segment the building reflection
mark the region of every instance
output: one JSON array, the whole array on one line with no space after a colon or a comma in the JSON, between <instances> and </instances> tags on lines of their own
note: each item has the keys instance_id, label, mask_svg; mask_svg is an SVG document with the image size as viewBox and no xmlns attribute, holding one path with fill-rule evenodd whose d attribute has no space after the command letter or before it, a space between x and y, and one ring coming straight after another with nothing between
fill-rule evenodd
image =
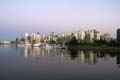
<instances>
[{"instance_id":1,"label":"building reflection","mask_svg":"<svg viewBox=\"0 0 120 80\"><path fill-rule=\"evenodd\" d=\"M23 56L26 58L30 57L32 55L32 51L33 51L32 47L28 46L19 46L19 51L22 57Z\"/></svg>"},{"instance_id":2,"label":"building reflection","mask_svg":"<svg viewBox=\"0 0 120 80\"><path fill-rule=\"evenodd\" d=\"M80 50L82 51L77 51L79 52L76 51L74 51L74 53L70 52L72 53L70 53L71 55L71 59L74 59L76 62L81 63L94 64L98 62L98 60L97 53L93 51L90 50L86 51ZM75 52L77 52L77 53L76 54Z\"/></svg>"},{"instance_id":3,"label":"building reflection","mask_svg":"<svg viewBox=\"0 0 120 80\"><path fill-rule=\"evenodd\" d=\"M34 48L27 46L23 46L25 47L19 47L18 51L19 50L21 54L21 55L25 57L26 58L32 57L37 59L45 57L54 59L60 59L62 61L68 60L73 61L80 64L82 63L85 64L96 64L100 62L101 60L101 59L105 61L108 61L112 58L116 58L116 63L119 64L120 64L120 51L119 53L115 52L117 53L114 52L94 50L86 50L70 49L58 49L48 48L44 48L34 47Z\"/></svg>"},{"instance_id":4,"label":"building reflection","mask_svg":"<svg viewBox=\"0 0 120 80\"><path fill-rule=\"evenodd\" d=\"M120 64L120 53L117 53L117 57L116 58L117 64Z\"/></svg>"},{"instance_id":5,"label":"building reflection","mask_svg":"<svg viewBox=\"0 0 120 80\"><path fill-rule=\"evenodd\" d=\"M62 60L68 58L68 54L66 50L58 49L47 48L43 48L35 47L33 48L29 46L21 46L23 47L19 47L19 51L22 57L23 56L26 58L33 57L34 58L38 58L36 59L43 57L47 57L52 58L56 57L61 59ZM67 53L67 54L66 55L66 53ZM65 58L65 56L66 56L66 57Z\"/></svg>"},{"instance_id":6,"label":"building reflection","mask_svg":"<svg viewBox=\"0 0 120 80\"><path fill-rule=\"evenodd\" d=\"M42 53L41 48L35 47L32 49L32 56L36 58L36 59L41 57L42 55Z\"/></svg>"},{"instance_id":7,"label":"building reflection","mask_svg":"<svg viewBox=\"0 0 120 80\"><path fill-rule=\"evenodd\" d=\"M116 62L119 68L120 68L120 51L118 54L117 52L116 61Z\"/></svg>"},{"instance_id":8,"label":"building reflection","mask_svg":"<svg viewBox=\"0 0 120 80\"><path fill-rule=\"evenodd\" d=\"M94 64L98 62L98 60L97 53L94 52L90 50L91 51L85 51L85 62L89 64Z\"/></svg>"},{"instance_id":9,"label":"building reflection","mask_svg":"<svg viewBox=\"0 0 120 80\"><path fill-rule=\"evenodd\" d=\"M71 56L71 60L73 60L78 63L94 64L95 64L99 63L102 59L107 62L108 61L112 58L113 58L117 57L117 61L116 59L118 65L119 63L120 65L120 53L117 52L120 52L120 51L110 51L112 50L108 51L110 50L106 51L102 50L103 51L97 50L74 50L70 49L72 50L68 52L71 52L69 53Z\"/></svg>"},{"instance_id":10,"label":"building reflection","mask_svg":"<svg viewBox=\"0 0 120 80\"><path fill-rule=\"evenodd\" d=\"M84 63L85 59L84 51L78 51L78 58L75 60L79 63Z\"/></svg>"},{"instance_id":11,"label":"building reflection","mask_svg":"<svg viewBox=\"0 0 120 80\"><path fill-rule=\"evenodd\" d=\"M71 56L71 60L75 60L76 58L77 56L78 58L78 50L76 49L70 49L69 52Z\"/></svg>"}]
</instances>

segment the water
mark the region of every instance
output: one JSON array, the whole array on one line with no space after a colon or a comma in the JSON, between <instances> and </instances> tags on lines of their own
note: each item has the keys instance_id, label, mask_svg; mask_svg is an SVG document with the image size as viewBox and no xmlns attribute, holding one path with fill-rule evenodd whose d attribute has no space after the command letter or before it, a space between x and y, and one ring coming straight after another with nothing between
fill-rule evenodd
<instances>
[{"instance_id":1,"label":"water","mask_svg":"<svg viewBox=\"0 0 120 80\"><path fill-rule=\"evenodd\" d=\"M87 50L69 49L61 49L43 48L35 48L18 46L18 47L14 45L1 45L0 48L0 80L120 80L120 51L112 51L114 50L106 51L91 50Z\"/></svg>"}]
</instances>

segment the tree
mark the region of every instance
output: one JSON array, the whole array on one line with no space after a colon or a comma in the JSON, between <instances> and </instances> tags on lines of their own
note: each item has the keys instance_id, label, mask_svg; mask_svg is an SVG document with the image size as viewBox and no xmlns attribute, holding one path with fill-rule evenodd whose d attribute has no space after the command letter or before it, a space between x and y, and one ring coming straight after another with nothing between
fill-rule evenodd
<instances>
[{"instance_id":1,"label":"tree","mask_svg":"<svg viewBox=\"0 0 120 80\"><path fill-rule=\"evenodd\" d=\"M77 45L78 43L78 41L74 35L72 38L71 36L71 39L65 44L72 45Z\"/></svg>"}]
</instances>

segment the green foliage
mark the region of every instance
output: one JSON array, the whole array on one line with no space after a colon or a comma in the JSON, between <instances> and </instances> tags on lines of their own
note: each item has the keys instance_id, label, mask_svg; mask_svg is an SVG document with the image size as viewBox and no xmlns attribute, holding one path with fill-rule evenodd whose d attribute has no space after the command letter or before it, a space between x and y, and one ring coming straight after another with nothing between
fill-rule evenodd
<instances>
[{"instance_id":1,"label":"green foliage","mask_svg":"<svg viewBox=\"0 0 120 80\"><path fill-rule=\"evenodd\" d=\"M74 35L72 38L71 36L71 39L65 44L70 45L78 45L78 41Z\"/></svg>"},{"instance_id":2,"label":"green foliage","mask_svg":"<svg viewBox=\"0 0 120 80\"><path fill-rule=\"evenodd\" d=\"M53 40L50 40L49 42L50 44L54 44L57 43Z\"/></svg>"},{"instance_id":3,"label":"green foliage","mask_svg":"<svg viewBox=\"0 0 120 80\"><path fill-rule=\"evenodd\" d=\"M96 46L101 46L114 47L118 47L119 46L117 42L115 40L111 40L108 42L104 40L97 40L99 41L95 41L94 44Z\"/></svg>"},{"instance_id":4,"label":"green foliage","mask_svg":"<svg viewBox=\"0 0 120 80\"><path fill-rule=\"evenodd\" d=\"M108 46L117 46L117 42L116 44L115 40L111 40L107 45Z\"/></svg>"},{"instance_id":5,"label":"green foliage","mask_svg":"<svg viewBox=\"0 0 120 80\"><path fill-rule=\"evenodd\" d=\"M105 41L107 40L95 40L94 43L89 44L83 43L78 43L78 41L75 36L73 37L65 44L70 45L75 46L73 45L85 46L98 47L96 46L107 47L120 47L120 43L119 45L115 40Z\"/></svg>"},{"instance_id":6,"label":"green foliage","mask_svg":"<svg viewBox=\"0 0 120 80\"><path fill-rule=\"evenodd\" d=\"M95 46L100 46L108 44L107 43L107 41L103 40L95 40L94 43Z\"/></svg>"}]
</instances>

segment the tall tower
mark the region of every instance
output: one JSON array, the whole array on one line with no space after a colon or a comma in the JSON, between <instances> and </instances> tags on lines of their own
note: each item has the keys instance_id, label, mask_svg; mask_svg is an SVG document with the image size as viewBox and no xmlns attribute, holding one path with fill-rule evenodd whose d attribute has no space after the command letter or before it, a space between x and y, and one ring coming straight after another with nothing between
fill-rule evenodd
<instances>
[{"instance_id":1,"label":"tall tower","mask_svg":"<svg viewBox=\"0 0 120 80\"><path fill-rule=\"evenodd\" d=\"M117 41L120 45L120 29L117 29Z\"/></svg>"}]
</instances>

